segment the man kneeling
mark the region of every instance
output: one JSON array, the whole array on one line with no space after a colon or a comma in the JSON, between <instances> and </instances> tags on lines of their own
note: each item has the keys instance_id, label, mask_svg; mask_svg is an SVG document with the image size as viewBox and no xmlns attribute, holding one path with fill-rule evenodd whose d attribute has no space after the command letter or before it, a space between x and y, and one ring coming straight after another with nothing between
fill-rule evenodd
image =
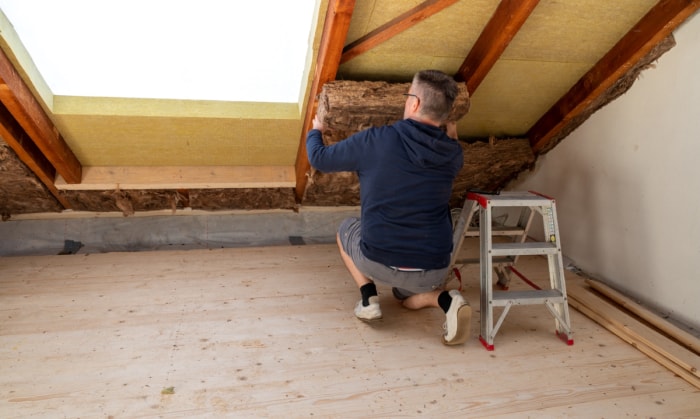
<instances>
[{"instance_id":1,"label":"man kneeling","mask_svg":"<svg viewBox=\"0 0 700 419\"><path fill-rule=\"evenodd\" d=\"M322 137L323 123L317 114L305 141L310 164L321 172L355 171L360 180L361 217L346 219L339 228L337 239L342 259L359 288L362 298L355 308L355 315L364 322L382 318L375 281L392 287L393 294L407 308L441 307L446 316L443 344L453 345L464 343L470 336L471 308L458 290L442 290L448 274L452 247L452 225L449 208L453 182L463 165L463 151L457 140L456 123L446 121L458 92L457 84L450 76L435 70L425 70L416 74L407 93L403 119L389 126L369 128L330 146L325 146Z\"/></svg>"}]
</instances>

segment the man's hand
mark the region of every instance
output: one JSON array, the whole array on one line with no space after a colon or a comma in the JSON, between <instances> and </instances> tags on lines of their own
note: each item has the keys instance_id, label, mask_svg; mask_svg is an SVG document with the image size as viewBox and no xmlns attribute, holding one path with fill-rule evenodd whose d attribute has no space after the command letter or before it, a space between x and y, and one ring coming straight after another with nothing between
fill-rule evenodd
<instances>
[{"instance_id":1,"label":"man's hand","mask_svg":"<svg viewBox=\"0 0 700 419\"><path fill-rule=\"evenodd\" d=\"M454 121L448 121L445 126L446 135L451 138L455 140L458 140L458 135L456 122Z\"/></svg>"},{"instance_id":2,"label":"man's hand","mask_svg":"<svg viewBox=\"0 0 700 419\"><path fill-rule=\"evenodd\" d=\"M316 129L322 131L323 131L324 127L324 124L318 114L316 114L312 122L312 129Z\"/></svg>"}]
</instances>

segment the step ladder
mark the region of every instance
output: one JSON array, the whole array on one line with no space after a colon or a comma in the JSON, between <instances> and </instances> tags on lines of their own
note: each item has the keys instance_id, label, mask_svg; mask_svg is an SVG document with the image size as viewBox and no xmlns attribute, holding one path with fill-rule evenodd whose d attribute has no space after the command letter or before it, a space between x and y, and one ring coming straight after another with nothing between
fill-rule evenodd
<instances>
[{"instance_id":1,"label":"step ladder","mask_svg":"<svg viewBox=\"0 0 700 419\"><path fill-rule=\"evenodd\" d=\"M456 265L479 262L480 266L480 295L481 329L480 340L487 350L494 350L494 338L510 309L514 305L544 304L555 319L555 333L569 345L573 345L559 236L554 199L532 191L527 192L502 192L497 194L476 192L468 192L461 212L454 227L453 240L452 266L455 274L460 275ZM522 275L514 266L521 255L545 255L548 260L550 289L542 289ZM492 209L498 207L520 209L520 215L517 226L494 226ZM462 246L465 236L480 236L480 254L478 260L468 259L457 260L457 255ZM536 214L542 215L545 242L530 242L526 240ZM535 289L522 291L508 291L511 272ZM494 307L504 307L495 325L493 316ZM499 290L493 290L493 272L497 273ZM469 227L477 213L479 217L479 228ZM494 236L504 236L512 239L494 243Z\"/></svg>"}]
</instances>

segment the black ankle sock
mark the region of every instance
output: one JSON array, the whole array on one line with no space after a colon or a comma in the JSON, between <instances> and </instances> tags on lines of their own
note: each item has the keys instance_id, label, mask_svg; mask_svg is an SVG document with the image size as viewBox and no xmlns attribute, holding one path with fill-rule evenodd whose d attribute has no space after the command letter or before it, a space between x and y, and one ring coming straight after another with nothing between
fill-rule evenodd
<instances>
[{"instance_id":1,"label":"black ankle sock","mask_svg":"<svg viewBox=\"0 0 700 419\"><path fill-rule=\"evenodd\" d=\"M445 313L447 313L450 307L452 301L452 297L450 296L449 291L444 291L439 294L438 299L438 303Z\"/></svg>"},{"instance_id":2,"label":"black ankle sock","mask_svg":"<svg viewBox=\"0 0 700 419\"><path fill-rule=\"evenodd\" d=\"M373 296L378 296L376 286L374 283L371 282L364 285L360 288L360 290L362 297L362 302L363 306L368 306L369 304L369 298Z\"/></svg>"}]
</instances>

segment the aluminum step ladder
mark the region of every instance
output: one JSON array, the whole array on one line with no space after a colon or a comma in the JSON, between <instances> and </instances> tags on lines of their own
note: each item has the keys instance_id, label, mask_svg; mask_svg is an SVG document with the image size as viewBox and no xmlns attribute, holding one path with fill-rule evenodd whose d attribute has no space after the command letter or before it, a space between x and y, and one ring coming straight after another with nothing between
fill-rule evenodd
<instances>
[{"instance_id":1,"label":"aluminum step ladder","mask_svg":"<svg viewBox=\"0 0 700 419\"><path fill-rule=\"evenodd\" d=\"M554 199L532 191L526 192L506 192L496 193L468 192L460 215L454 227L453 240L452 266L455 274L460 275L456 265L476 262L480 263L480 301L481 333L479 339L487 350L494 350L494 338L510 309L514 305L544 304L555 319L555 333L569 345L573 345L573 340L569 315L562 256L556 214L556 207ZM521 255L545 255L548 260L550 289L542 289L522 275L514 266ZM521 210L517 226L493 226L492 208L502 208L507 207ZM465 259L457 260L457 255L462 246L465 236L476 236L480 236L480 254L478 260ZM546 241L542 242L527 241L529 232L536 214L541 215ZM531 286L534 290L516 291L508 291L512 272ZM504 307L495 325L493 316L494 307ZM494 243L494 236L502 236L511 237L510 241ZM499 290L493 290L493 272L497 273ZM471 227L472 221L477 213L479 217L479 228Z\"/></svg>"}]
</instances>

